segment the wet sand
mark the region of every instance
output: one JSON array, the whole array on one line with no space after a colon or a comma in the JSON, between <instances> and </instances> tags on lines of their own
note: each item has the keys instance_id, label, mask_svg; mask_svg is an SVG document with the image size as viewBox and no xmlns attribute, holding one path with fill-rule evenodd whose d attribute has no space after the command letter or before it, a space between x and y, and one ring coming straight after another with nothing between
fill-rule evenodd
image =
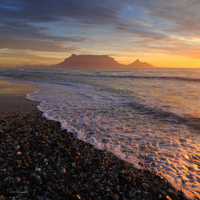
<instances>
[{"instance_id":1,"label":"wet sand","mask_svg":"<svg viewBox=\"0 0 200 200\"><path fill-rule=\"evenodd\" d=\"M160 199L171 200L185 199L182 192L176 190L163 178L153 172L146 170L139 170L134 168L125 162L118 159L111 154L104 151L94 149L91 144L79 140L71 133L60 129L60 123L53 121L49 121L42 117L42 113L35 108L39 103L27 100L24 98L26 94L34 91L38 88L29 85L8 83L0 80L1 110L0 125L0 199L26 199L52 199L56 200L63 199L92 199L103 200L144 199L142 200L153 199Z\"/></svg>"},{"instance_id":2,"label":"wet sand","mask_svg":"<svg viewBox=\"0 0 200 200\"><path fill-rule=\"evenodd\" d=\"M0 80L0 113L4 112L8 113L17 112L21 112L25 113L30 112L39 104L38 102L34 102L27 99L25 99L26 95L26 94L31 93L37 90L38 88L34 86L26 84L16 83L12 83Z\"/></svg>"}]
</instances>

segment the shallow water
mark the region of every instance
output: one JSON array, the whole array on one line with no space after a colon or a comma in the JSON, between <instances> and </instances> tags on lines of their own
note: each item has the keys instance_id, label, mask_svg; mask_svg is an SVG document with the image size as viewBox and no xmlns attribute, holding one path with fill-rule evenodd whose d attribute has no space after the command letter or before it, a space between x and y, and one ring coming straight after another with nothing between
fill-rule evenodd
<instances>
[{"instance_id":1,"label":"shallow water","mask_svg":"<svg viewBox=\"0 0 200 200\"><path fill-rule=\"evenodd\" d=\"M44 116L50 119L61 121L62 127L74 132L78 138L92 143L96 148L105 149L111 152L120 158L132 163L137 168L147 167L160 173L178 189L183 189L184 193L192 199L194 197L193 193L200 196L200 106L199 102L200 86L200 70L196 69L139 69L107 70L76 70L54 71L22 70L6 70L0 72L1 79L6 79L12 81L28 82L39 87L39 90L27 96L30 100L36 100L41 102L38 108L44 112Z\"/></svg>"}]
</instances>

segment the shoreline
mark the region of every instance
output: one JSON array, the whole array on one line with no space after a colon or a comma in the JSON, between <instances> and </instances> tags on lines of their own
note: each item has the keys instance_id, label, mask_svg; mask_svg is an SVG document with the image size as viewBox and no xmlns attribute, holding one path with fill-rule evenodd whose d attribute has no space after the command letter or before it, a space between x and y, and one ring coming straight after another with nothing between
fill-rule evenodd
<instances>
[{"instance_id":1,"label":"shoreline","mask_svg":"<svg viewBox=\"0 0 200 200\"><path fill-rule=\"evenodd\" d=\"M100 150L94 149L92 145L86 142L77 139L73 134L65 130L61 130L60 123L45 119L37 108L38 102L29 101L21 94L20 100L17 103L19 107L13 106L11 110L1 109L0 120L0 151L2 152L0 158L0 199L9 199L14 196L17 199L37 199L41 198L52 199L111 199L115 200L128 199L186 199L181 191L174 189L164 178L160 177L153 172L143 169L136 169L132 166L124 161L118 159L110 153ZM38 88L33 88L29 85L26 85L30 90L26 93L30 93ZM19 98L19 93L13 94L11 99ZM3 95L5 99L10 99L8 93ZM23 84L18 87L24 87L25 84ZM3 84L0 80L0 86Z\"/></svg>"},{"instance_id":2,"label":"shoreline","mask_svg":"<svg viewBox=\"0 0 200 200\"><path fill-rule=\"evenodd\" d=\"M36 86L28 85L30 84L17 83L13 83L1 80L0 81L0 97L1 95L0 102L0 113L11 113L15 112L20 113L28 113L32 111L38 104L39 106L39 102L32 101L25 98L28 93L31 93L37 90L38 89Z\"/></svg>"}]
</instances>

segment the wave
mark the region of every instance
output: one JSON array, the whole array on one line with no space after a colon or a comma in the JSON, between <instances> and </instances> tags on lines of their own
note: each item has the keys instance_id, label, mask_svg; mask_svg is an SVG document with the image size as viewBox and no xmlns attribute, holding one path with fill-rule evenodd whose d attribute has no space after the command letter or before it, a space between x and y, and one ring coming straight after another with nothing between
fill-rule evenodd
<instances>
[{"instance_id":1,"label":"wave","mask_svg":"<svg viewBox=\"0 0 200 200\"><path fill-rule=\"evenodd\" d=\"M182 124L186 125L191 128L198 129L200 129L200 118L187 116L184 116L180 114L166 111L164 110L159 109L150 107L144 104L142 104L135 102L130 102L126 105L123 106L128 106L134 109L135 110L139 111L139 113L159 120L177 124L179 125Z\"/></svg>"},{"instance_id":2,"label":"wave","mask_svg":"<svg viewBox=\"0 0 200 200\"><path fill-rule=\"evenodd\" d=\"M142 75L118 75L100 74L94 74L75 72L56 71L49 71L31 70L21 70L21 69L17 71L31 73L36 73L58 75L66 76L81 77L93 77L110 78L122 78L139 79L159 79L172 80L189 81L196 82L200 82L200 78L194 78L183 76L164 76L158 75L154 76ZM117 72L120 73L120 71Z\"/></svg>"},{"instance_id":3,"label":"wave","mask_svg":"<svg viewBox=\"0 0 200 200\"><path fill-rule=\"evenodd\" d=\"M196 129L200 129L200 118L189 116L184 116L180 114L170 111L165 111L162 107L160 108L154 108L149 106L145 104L140 103L136 101L130 100L132 99L127 99L126 102L123 98L123 100L118 99L120 100L114 103L117 103L120 108L120 106L125 107L130 107L135 110L136 110L141 114L148 116L148 117L156 119L160 121L164 121L180 125L181 124L187 125L189 127ZM74 88L80 89L81 91L86 89L87 88L83 88L83 85L77 84L68 83L60 82L55 82L51 81L53 82L49 82L46 84L51 84L67 86ZM92 98L89 95L83 94L81 92L78 94L84 95L88 98ZM38 81L34 81L35 83ZM40 83L42 82L37 82Z\"/></svg>"},{"instance_id":4,"label":"wave","mask_svg":"<svg viewBox=\"0 0 200 200\"><path fill-rule=\"evenodd\" d=\"M136 101L128 100L123 106L129 106L138 111L142 114L155 118L161 121L166 121L178 124L183 124L193 128L198 129L200 128L200 118L189 116L184 116L181 114L171 111L172 112L167 111L161 107L159 108L155 108L141 103ZM23 72L33 73L33 72L37 73L48 74L56 74L70 76L82 76L101 77L122 78L132 78L159 79L171 79L191 81L200 81L200 79L196 78L192 78L176 76L144 76L124 75L114 75L96 74L92 74L68 72L63 73L63 72L48 71L28 70L23 70ZM48 82L49 84L53 84L67 86L74 88L80 89L81 90L83 89L81 84L75 83L52 81ZM37 85L43 82L39 81L31 81ZM1 80L6 80L10 77L1 77ZM11 78L8 80L11 81ZM119 93L118 91L115 93ZM113 93L113 88L112 91Z\"/></svg>"}]
</instances>

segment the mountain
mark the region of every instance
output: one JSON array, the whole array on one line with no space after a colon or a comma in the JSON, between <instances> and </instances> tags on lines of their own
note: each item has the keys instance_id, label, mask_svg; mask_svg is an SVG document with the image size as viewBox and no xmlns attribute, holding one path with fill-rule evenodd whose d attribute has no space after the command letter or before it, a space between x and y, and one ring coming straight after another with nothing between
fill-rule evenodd
<instances>
[{"instance_id":1,"label":"mountain","mask_svg":"<svg viewBox=\"0 0 200 200\"><path fill-rule=\"evenodd\" d=\"M144 62L141 62L138 58L136 61L128 65L126 65L130 68L154 68L154 66L148 63Z\"/></svg>"},{"instance_id":2,"label":"mountain","mask_svg":"<svg viewBox=\"0 0 200 200\"><path fill-rule=\"evenodd\" d=\"M154 68L155 66L145 62L140 62L140 60L138 59L134 62L130 64L127 65L118 63L115 59L107 55L80 55L72 54L70 57L66 58L63 62L53 65L49 66L39 65L32 65L20 66L16 66L16 68L21 69L66 69L64 68L76 69L76 68L81 69L94 68L92 69L103 68L149 68Z\"/></svg>"},{"instance_id":3,"label":"mountain","mask_svg":"<svg viewBox=\"0 0 200 200\"><path fill-rule=\"evenodd\" d=\"M114 60L114 58L110 57L107 55L79 55L73 54L68 58L66 58L63 62L53 65L49 66L55 68L123 68L124 66L125 65L121 64Z\"/></svg>"},{"instance_id":4,"label":"mountain","mask_svg":"<svg viewBox=\"0 0 200 200\"><path fill-rule=\"evenodd\" d=\"M63 62L53 65L50 66L50 68L75 68L99 68L154 68L154 66L145 62L140 62L138 58L135 62L134 62L128 65L121 64L114 60L114 58L110 57L107 55L80 55L72 54L70 57L66 58Z\"/></svg>"}]
</instances>

